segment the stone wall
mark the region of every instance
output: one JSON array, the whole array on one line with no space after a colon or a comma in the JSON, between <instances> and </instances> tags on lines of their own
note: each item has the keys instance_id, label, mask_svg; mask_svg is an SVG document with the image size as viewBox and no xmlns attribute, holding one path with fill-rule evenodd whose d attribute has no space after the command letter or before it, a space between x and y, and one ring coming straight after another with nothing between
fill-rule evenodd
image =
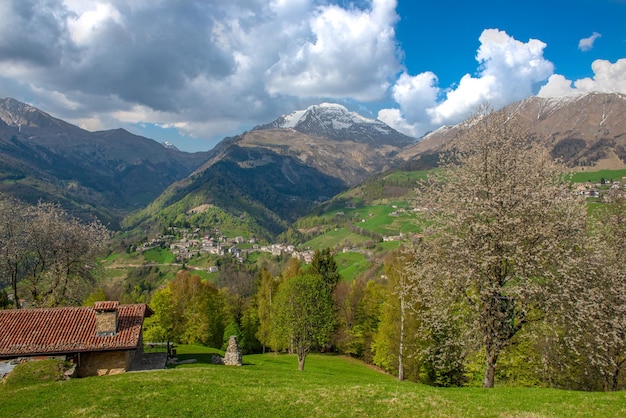
<instances>
[{"instance_id":1,"label":"stone wall","mask_svg":"<svg viewBox=\"0 0 626 418\"><path fill-rule=\"evenodd\" d=\"M117 311L105 311L101 312L96 312L96 331L97 335L101 336L114 335L117 333L117 322L118 316Z\"/></svg>"},{"instance_id":2,"label":"stone wall","mask_svg":"<svg viewBox=\"0 0 626 418\"><path fill-rule=\"evenodd\" d=\"M134 351L112 351L81 353L79 356L79 365L76 371L77 377L110 375L124 373L130 365L134 356Z\"/></svg>"}]
</instances>

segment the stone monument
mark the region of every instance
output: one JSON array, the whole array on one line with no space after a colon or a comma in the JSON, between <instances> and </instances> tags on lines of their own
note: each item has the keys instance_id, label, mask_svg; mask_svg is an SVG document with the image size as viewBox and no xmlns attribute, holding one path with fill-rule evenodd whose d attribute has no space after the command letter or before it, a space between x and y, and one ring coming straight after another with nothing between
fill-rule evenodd
<instances>
[{"instance_id":1,"label":"stone monument","mask_svg":"<svg viewBox=\"0 0 626 418\"><path fill-rule=\"evenodd\" d=\"M213 355L212 359L212 363L217 364L231 365L238 366L242 366L242 351L237 342L236 336L232 335L229 339L228 347L223 358L217 355Z\"/></svg>"}]
</instances>

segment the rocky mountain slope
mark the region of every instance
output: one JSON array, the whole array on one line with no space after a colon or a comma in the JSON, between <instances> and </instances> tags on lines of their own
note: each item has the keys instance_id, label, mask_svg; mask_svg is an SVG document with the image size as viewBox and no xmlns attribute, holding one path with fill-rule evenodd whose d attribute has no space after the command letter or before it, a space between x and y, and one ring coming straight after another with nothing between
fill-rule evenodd
<instances>
[{"instance_id":1,"label":"rocky mountain slope","mask_svg":"<svg viewBox=\"0 0 626 418\"><path fill-rule=\"evenodd\" d=\"M55 118L36 108L12 99L2 99L0 103L0 191L33 203L39 200L59 202L74 214L87 218L94 216L115 228L126 213L145 205L162 193L173 182L188 175L206 160L207 153L190 154L167 148L153 140L135 135L121 129L96 132L89 132Z\"/></svg>"},{"instance_id":2,"label":"rocky mountain slope","mask_svg":"<svg viewBox=\"0 0 626 418\"><path fill-rule=\"evenodd\" d=\"M189 177L174 184L147 210L128 219L127 226L132 227L150 220L159 211L174 207L187 211L201 204L217 205L231 214L255 213L261 216L254 218L272 235L284 231L290 222L306 214L317 204L361 182L371 175L395 168L401 161L396 155L406 146L416 140L401 134L379 121L365 118L339 105L324 104L282 116L273 122L256 128L241 135L223 140L211 153L209 160Z\"/></svg>"},{"instance_id":3,"label":"rocky mountain slope","mask_svg":"<svg viewBox=\"0 0 626 418\"><path fill-rule=\"evenodd\" d=\"M571 167L588 167L617 169L626 167L626 95L615 93L589 93L557 98L542 98L533 96L507 106L504 110L518 117L523 129L527 130L537 144L547 147L554 158L558 158ZM435 157L445 146L461 134L466 127L466 122L455 126L445 126L425 136L420 142L404 148L399 156L417 166L419 161L425 164L437 161Z\"/></svg>"},{"instance_id":4,"label":"rocky mountain slope","mask_svg":"<svg viewBox=\"0 0 626 418\"><path fill-rule=\"evenodd\" d=\"M399 168L420 169L436 166L440 151L467 129L468 123L438 129L418 141L397 132L380 121L365 118L339 105L324 104L293 112L243 134L225 139L207 153L188 154L121 130L89 132L54 118L41 111L10 99L4 99L0 104L0 192L10 193L33 202L39 199L61 202L78 214L95 215L115 226L122 215L136 209L123 223L128 228L159 229L170 224L186 224L192 218L208 224L225 217L254 231L257 236L272 237L286 230L293 221L310 212L318 203L361 183L372 176ZM572 166L603 168L624 168L626 159L626 95L591 93L556 99L531 97L506 107L506 111L516 115L537 144L548 147L553 156Z\"/></svg>"}]
</instances>

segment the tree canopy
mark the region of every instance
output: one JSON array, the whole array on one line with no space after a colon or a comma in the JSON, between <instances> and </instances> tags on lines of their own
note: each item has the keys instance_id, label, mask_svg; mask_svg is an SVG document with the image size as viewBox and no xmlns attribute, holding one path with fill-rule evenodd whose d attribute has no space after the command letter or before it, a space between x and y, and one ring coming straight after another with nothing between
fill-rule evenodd
<instances>
[{"instance_id":1,"label":"tree canopy","mask_svg":"<svg viewBox=\"0 0 626 418\"><path fill-rule=\"evenodd\" d=\"M306 356L315 345L324 346L329 340L334 328L335 320L331 290L325 280L319 275L304 274L290 279L281 285L276 300L276 324L277 328L294 348L298 357L298 370L304 370Z\"/></svg>"},{"instance_id":2,"label":"tree canopy","mask_svg":"<svg viewBox=\"0 0 626 418\"><path fill-rule=\"evenodd\" d=\"M482 112L472 122L472 129L457 141L442 169L423 190L418 204L426 209L424 217L429 226L422 244L420 263L414 270L414 284L418 290L415 295L427 295L435 301L422 300L434 311L446 311L446 315L431 316L447 322L465 321L466 344L472 341L481 346L485 354L484 387L493 387L496 364L500 352L528 322L544 315L549 306L560 305L553 298L570 295L570 291L577 290L579 280L575 266L580 266L581 247L585 240L586 207L583 201L571 192L563 167L552 160L544 148L536 145L506 112Z\"/></svg>"},{"instance_id":3,"label":"tree canopy","mask_svg":"<svg viewBox=\"0 0 626 418\"><path fill-rule=\"evenodd\" d=\"M19 308L19 296L28 296L30 301L36 306L47 307L81 303L83 299L92 289L96 267L95 258L104 248L110 237L109 231L98 221L86 223L70 215L57 204L39 202L36 206L30 206L0 194L0 250L2 257L0 264L0 277L12 290L15 306ZM19 294L21 289L24 294Z\"/></svg>"}]
</instances>

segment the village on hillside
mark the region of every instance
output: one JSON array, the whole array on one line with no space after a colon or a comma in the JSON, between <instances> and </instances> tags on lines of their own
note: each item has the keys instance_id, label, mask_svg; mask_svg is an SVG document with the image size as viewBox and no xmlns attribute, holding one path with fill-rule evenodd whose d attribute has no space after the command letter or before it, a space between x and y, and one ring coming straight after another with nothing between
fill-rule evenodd
<instances>
[{"instance_id":1,"label":"village on hillside","mask_svg":"<svg viewBox=\"0 0 626 418\"><path fill-rule=\"evenodd\" d=\"M133 250L140 253L159 248L166 248L176 257L176 261L184 263L195 257L207 255L224 256L229 255L242 264L245 259L245 255L254 252L265 252L277 256L289 255L306 264L310 263L314 254L314 249L299 250L295 245L280 243L261 245L255 237L245 238L241 236L228 237L218 229L213 229L209 233L199 228L192 229L188 228L169 227L166 234L160 234L136 246ZM410 235L399 232L394 235L383 235L379 237L382 242L401 241L410 239ZM389 216L396 217L407 215L412 211L417 211L421 209L403 209L393 205ZM218 272L218 266L212 266L207 269L208 273ZM346 247L342 252L358 251L358 249ZM364 223L367 219L361 219L357 212L358 223ZM338 212L337 216L344 216L344 212Z\"/></svg>"},{"instance_id":2,"label":"village on hillside","mask_svg":"<svg viewBox=\"0 0 626 418\"><path fill-rule=\"evenodd\" d=\"M200 229L181 228L172 226L168 228L168 234L160 234L133 248L137 252L141 253L156 248L167 248L176 258L177 262L184 263L195 257L206 255L224 256L228 254L242 264L245 259L245 255L252 252L265 252L277 256L291 255L306 264L310 263L314 253L313 249L300 250L294 245L279 243L260 245L255 237L245 238L241 236L227 237L217 228L208 233ZM598 198L608 191L615 189L626 189L626 177L619 180L606 180L596 183L589 182L576 184L572 191L585 198ZM388 214L393 217L402 216L411 212L423 212L424 208L405 209L392 205L393 211ZM387 235L379 237L383 242L396 241L403 241L411 238L408 234L399 233L395 235ZM218 266L212 266L206 269L210 274L219 270ZM343 252L356 251L351 248L344 248ZM339 211L336 216L345 216L345 212ZM353 204L347 204L347 208L354 209ZM359 218L358 223L367 221ZM357 211L356 216L360 216Z\"/></svg>"}]
</instances>

